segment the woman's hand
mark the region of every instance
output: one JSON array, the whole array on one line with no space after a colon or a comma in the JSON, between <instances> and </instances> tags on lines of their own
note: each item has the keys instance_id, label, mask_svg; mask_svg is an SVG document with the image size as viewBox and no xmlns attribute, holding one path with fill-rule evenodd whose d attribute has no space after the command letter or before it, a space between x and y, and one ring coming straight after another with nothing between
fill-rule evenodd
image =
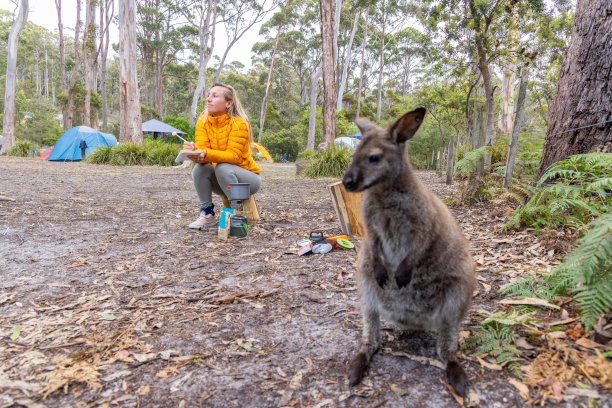
<instances>
[{"instance_id":1,"label":"woman's hand","mask_svg":"<svg viewBox=\"0 0 612 408\"><path fill-rule=\"evenodd\" d=\"M198 155L189 155L188 158L194 162L197 163L204 164L202 163L207 163L207 159L206 161L205 159L207 153L206 150L202 150L204 151Z\"/></svg>"},{"instance_id":2,"label":"woman's hand","mask_svg":"<svg viewBox=\"0 0 612 408\"><path fill-rule=\"evenodd\" d=\"M184 142L183 145L183 149L186 150L196 150L196 147L194 142Z\"/></svg>"}]
</instances>

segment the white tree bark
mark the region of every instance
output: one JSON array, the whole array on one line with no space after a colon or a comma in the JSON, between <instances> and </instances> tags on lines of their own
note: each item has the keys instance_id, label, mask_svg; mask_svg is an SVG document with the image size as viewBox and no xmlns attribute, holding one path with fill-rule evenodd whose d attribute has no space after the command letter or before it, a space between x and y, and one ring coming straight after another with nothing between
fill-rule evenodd
<instances>
[{"instance_id":1,"label":"white tree bark","mask_svg":"<svg viewBox=\"0 0 612 408\"><path fill-rule=\"evenodd\" d=\"M511 184L514 164L515 162L521 125L523 121L525 112L524 109L527 88L529 76L529 69L526 65L522 70L516 106L517 106L516 118L514 122L511 137L507 159L504 182L504 186L508 188Z\"/></svg>"},{"instance_id":2,"label":"white tree bark","mask_svg":"<svg viewBox=\"0 0 612 408\"><path fill-rule=\"evenodd\" d=\"M342 101L344 93L346 88L346 84L348 75L348 69L352 61L352 46L357 29L359 20L361 13L357 11L353 25L349 42L347 49L347 55L345 63L344 61L343 71L339 87L337 98L337 104L336 109L338 110L342 109Z\"/></svg>"},{"instance_id":3,"label":"white tree bark","mask_svg":"<svg viewBox=\"0 0 612 408\"><path fill-rule=\"evenodd\" d=\"M86 16L82 47L84 71L84 80L85 94L84 111L82 121L83 125L91 126L91 96L93 77L92 60L95 47L95 12L96 0L86 0Z\"/></svg>"},{"instance_id":4,"label":"white tree bark","mask_svg":"<svg viewBox=\"0 0 612 408\"><path fill-rule=\"evenodd\" d=\"M137 69L136 26L136 7L135 0L121 0L119 4L120 48L119 46L120 62L120 135L119 140L125 143L130 142L142 144L142 130L140 100L140 95L138 85Z\"/></svg>"},{"instance_id":5,"label":"white tree bark","mask_svg":"<svg viewBox=\"0 0 612 408\"><path fill-rule=\"evenodd\" d=\"M309 126L307 143L306 150L314 150L315 141L316 121L316 108L317 94L318 82L322 75L322 69L320 65L315 72L311 75L310 86L310 103L309 122Z\"/></svg>"},{"instance_id":6,"label":"white tree bark","mask_svg":"<svg viewBox=\"0 0 612 408\"><path fill-rule=\"evenodd\" d=\"M364 36L361 48L361 54L362 52L358 90L357 94L358 94L357 106L356 117L360 117L361 102L361 98L363 81L364 72L365 50L367 41L368 31L368 27L369 11L366 11L365 23L364 32Z\"/></svg>"},{"instance_id":7,"label":"white tree bark","mask_svg":"<svg viewBox=\"0 0 612 408\"><path fill-rule=\"evenodd\" d=\"M4 153L15 144L15 106L16 84L17 47L19 38L22 31L26 24L29 10L29 4L28 0L21 0L18 14L12 25L7 44L7 65L4 104L3 133L3 142L0 154Z\"/></svg>"},{"instance_id":8,"label":"white tree bark","mask_svg":"<svg viewBox=\"0 0 612 408\"><path fill-rule=\"evenodd\" d=\"M205 72L214 48L218 0L207 0L207 10L201 12L199 21L197 25L199 34L199 55L198 78L197 84L194 93L190 110L190 117L189 121L191 125L195 124L196 119L198 102L203 95L206 85L206 76Z\"/></svg>"}]
</instances>

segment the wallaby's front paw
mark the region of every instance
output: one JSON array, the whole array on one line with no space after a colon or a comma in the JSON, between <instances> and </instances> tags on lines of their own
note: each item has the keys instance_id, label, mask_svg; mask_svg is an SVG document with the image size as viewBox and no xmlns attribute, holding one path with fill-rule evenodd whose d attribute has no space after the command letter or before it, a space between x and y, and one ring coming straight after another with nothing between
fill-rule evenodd
<instances>
[{"instance_id":1,"label":"wallaby's front paw","mask_svg":"<svg viewBox=\"0 0 612 408\"><path fill-rule=\"evenodd\" d=\"M466 397L469 385L467 374L461 366L458 361L451 361L447 363L446 370L448 382L459 396Z\"/></svg>"},{"instance_id":2,"label":"wallaby's front paw","mask_svg":"<svg viewBox=\"0 0 612 408\"><path fill-rule=\"evenodd\" d=\"M352 386L359 384L367 368L367 359L364 353L358 353L352 361L348 369L348 373L349 385Z\"/></svg>"}]
</instances>

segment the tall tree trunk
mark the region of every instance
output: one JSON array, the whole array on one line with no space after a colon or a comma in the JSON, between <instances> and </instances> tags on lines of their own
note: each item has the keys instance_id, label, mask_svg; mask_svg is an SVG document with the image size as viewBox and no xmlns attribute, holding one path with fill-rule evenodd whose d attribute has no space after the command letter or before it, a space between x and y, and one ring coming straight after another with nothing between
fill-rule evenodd
<instances>
[{"instance_id":1,"label":"tall tree trunk","mask_svg":"<svg viewBox=\"0 0 612 408\"><path fill-rule=\"evenodd\" d=\"M62 92L67 93L67 81L65 65L65 49L63 33L63 26L61 16L61 0L55 0L56 7L57 11L58 21L59 48L60 58L61 82Z\"/></svg>"},{"instance_id":2,"label":"tall tree trunk","mask_svg":"<svg viewBox=\"0 0 612 408\"><path fill-rule=\"evenodd\" d=\"M493 146L495 136L494 103L493 91L491 75L487 57L482 40L477 41L477 48L479 59L478 64L483 80L485 94L486 108L486 134L485 145L491 147ZM487 173L490 171L491 163L491 152L489 152L486 157L484 166Z\"/></svg>"},{"instance_id":3,"label":"tall tree trunk","mask_svg":"<svg viewBox=\"0 0 612 408\"><path fill-rule=\"evenodd\" d=\"M348 74L348 68L352 61L352 46L353 42L357 29L361 13L357 11L353 25L349 42L347 49L347 56L343 68L342 76L340 82L337 98L337 102L336 109L341 111L343 96L345 91Z\"/></svg>"},{"instance_id":4,"label":"tall tree trunk","mask_svg":"<svg viewBox=\"0 0 612 408\"><path fill-rule=\"evenodd\" d=\"M95 12L96 0L86 0L86 17L85 24L82 47L82 51L84 68L84 79L85 97L83 118L82 123L87 126L91 126L91 98L92 76L92 58L95 47Z\"/></svg>"},{"instance_id":5,"label":"tall tree trunk","mask_svg":"<svg viewBox=\"0 0 612 408\"><path fill-rule=\"evenodd\" d=\"M454 142L452 136L450 141L449 139L448 148L447 158L446 165L446 185L452 185L453 162L453 154Z\"/></svg>"},{"instance_id":6,"label":"tall tree trunk","mask_svg":"<svg viewBox=\"0 0 612 408\"><path fill-rule=\"evenodd\" d=\"M334 107L335 97L334 99L335 88L334 81L335 77L333 61L333 37L332 0L320 0L321 24L322 48L322 63L324 90L323 113L323 136L324 142L328 148L332 147L335 139L335 120Z\"/></svg>"},{"instance_id":7,"label":"tall tree trunk","mask_svg":"<svg viewBox=\"0 0 612 408\"><path fill-rule=\"evenodd\" d=\"M504 182L504 186L508 188L511 184L513 171L517 150L520 130L524 117L524 107L529 76L529 68L525 66L521 74L518 95L516 103L517 112L516 113L516 117L513 126L506 165Z\"/></svg>"},{"instance_id":8,"label":"tall tree trunk","mask_svg":"<svg viewBox=\"0 0 612 408\"><path fill-rule=\"evenodd\" d=\"M364 31L364 36L361 49L362 56L361 57L361 61L359 81L358 90L357 94L358 94L356 117L360 117L361 102L362 88L364 72L365 48L367 41L368 29L369 9L366 13Z\"/></svg>"},{"instance_id":9,"label":"tall tree trunk","mask_svg":"<svg viewBox=\"0 0 612 408\"><path fill-rule=\"evenodd\" d=\"M48 54L46 46L45 47L45 67L44 82L45 94L45 98L48 99L49 95L49 81L48 62Z\"/></svg>"},{"instance_id":10,"label":"tall tree trunk","mask_svg":"<svg viewBox=\"0 0 612 408\"><path fill-rule=\"evenodd\" d=\"M75 27L74 56L75 62L67 84L67 103L63 114L64 130L67 130L73 127L74 111L74 105L75 87L80 74L79 72L80 68L81 57L79 54L79 41L81 22L80 18L81 6L81 0L77 0L77 19Z\"/></svg>"},{"instance_id":11,"label":"tall tree trunk","mask_svg":"<svg viewBox=\"0 0 612 408\"><path fill-rule=\"evenodd\" d=\"M514 84L516 77L515 72L516 68L516 64L513 59L509 59L504 67L502 84L501 89L501 102L498 126L500 133L505 135L509 134L515 121L514 102Z\"/></svg>"},{"instance_id":12,"label":"tall tree trunk","mask_svg":"<svg viewBox=\"0 0 612 408\"><path fill-rule=\"evenodd\" d=\"M119 140L124 143L131 142L142 144L142 135L141 112L139 94L137 71L137 63L136 56L137 52L136 39L136 9L135 0L121 0L119 4L120 48L119 46L120 62L120 133Z\"/></svg>"},{"instance_id":13,"label":"tall tree trunk","mask_svg":"<svg viewBox=\"0 0 612 408\"><path fill-rule=\"evenodd\" d=\"M316 121L316 108L317 94L318 82L322 74L322 69L320 65L316 70L311 76L310 85L310 104L308 136L306 148L308 150L314 150L315 141Z\"/></svg>"},{"instance_id":14,"label":"tall tree trunk","mask_svg":"<svg viewBox=\"0 0 612 408\"><path fill-rule=\"evenodd\" d=\"M110 30L109 29L110 22L114 13L114 2L111 0L102 0L100 3L100 25L104 35L101 32L100 43L102 53L100 60L100 89L102 101L102 132L108 132L108 109L107 86L106 73L107 69L106 67L108 52ZM110 6L112 8L109 13Z\"/></svg>"},{"instance_id":15,"label":"tall tree trunk","mask_svg":"<svg viewBox=\"0 0 612 408\"><path fill-rule=\"evenodd\" d=\"M595 152L612 152L612 83L611 79L612 65L612 3L608 0L578 0L570 42L558 81L556 94L550 112L550 117L540 167L540 177L550 165L571 155Z\"/></svg>"},{"instance_id":16,"label":"tall tree trunk","mask_svg":"<svg viewBox=\"0 0 612 408\"><path fill-rule=\"evenodd\" d=\"M2 149L0 153L4 153L15 144L15 107L16 85L17 46L20 35L26 24L29 10L29 0L21 0L18 14L12 25L7 44L7 63L4 104L3 131L3 140Z\"/></svg>"},{"instance_id":17,"label":"tall tree trunk","mask_svg":"<svg viewBox=\"0 0 612 408\"><path fill-rule=\"evenodd\" d=\"M385 36L385 32L386 26L383 24L382 28L380 45L379 54L379 71L377 91L377 101L376 120L380 122L381 116L382 94L382 86L384 70L384 58ZM382 5L382 9L383 15L385 12L384 7L386 6L385 1L383 1ZM383 17L383 22L386 20Z\"/></svg>"},{"instance_id":18,"label":"tall tree trunk","mask_svg":"<svg viewBox=\"0 0 612 408\"><path fill-rule=\"evenodd\" d=\"M189 121L191 125L195 125L196 119L198 102L203 95L206 84L206 69L214 48L217 11L218 0L208 0L206 15L201 18L198 28L199 34L199 54L198 79L192 100L190 111L190 117Z\"/></svg>"},{"instance_id":19,"label":"tall tree trunk","mask_svg":"<svg viewBox=\"0 0 612 408\"><path fill-rule=\"evenodd\" d=\"M338 66L339 55L337 42L339 34L339 26L343 0L335 0L335 8L333 24L333 66L336 67Z\"/></svg>"},{"instance_id":20,"label":"tall tree trunk","mask_svg":"<svg viewBox=\"0 0 612 408\"><path fill-rule=\"evenodd\" d=\"M268 101L269 97L269 92L273 70L275 61L276 53L277 53L283 26L285 21L280 21L278 29L275 44L271 58L271 61L267 79L264 97L260 113L260 117L258 139L258 143L262 142L263 131L267 110ZM288 0L284 7L285 13L293 0Z\"/></svg>"}]
</instances>

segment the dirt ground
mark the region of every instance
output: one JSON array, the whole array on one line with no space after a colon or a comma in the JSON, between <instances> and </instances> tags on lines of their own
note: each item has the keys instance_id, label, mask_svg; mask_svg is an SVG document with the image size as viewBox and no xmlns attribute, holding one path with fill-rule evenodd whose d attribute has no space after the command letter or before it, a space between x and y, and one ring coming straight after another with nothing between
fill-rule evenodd
<instances>
[{"instance_id":1,"label":"dirt ground","mask_svg":"<svg viewBox=\"0 0 612 408\"><path fill-rule=\"evenodd\" d=\"M189 169L99 166L80 163L56 163L23 158L0 157L0 364L0 407L116 407L277 407L284 406L337 407L446 407L459 405L443 383L445 376L436 357L432 335L404 332L383 321L382 346L361 386L348 387L344 368L356 350L361 328L354 272L356 251L335 250L328 254L297 257L294 244L318 228L328 236L341 234L326 186L335 180L314 180L296 177L293 165L262 164L263 187L256 197L262 219L249 227L247 238L219 240L215 229L192 232L185 227L197 216L198 206ZM498 308L498 289L526 270L551 268L559 254L542 246L531 231L515 234L511 239L494 231L504 222L504 215L480 205L453 209L472 244L480 284L464 333L482 317L475 310ZM467 350L460 355L471 381L470 404L491 407L526 406L510 374L480 361ZM452 192L434 172L419 172L420 177L437 194L445 198ZM567 395L561 406L586 406L588 395ZM594 389L598 406L610 406L610 393Z\"/></svg>"}]
</instances>

